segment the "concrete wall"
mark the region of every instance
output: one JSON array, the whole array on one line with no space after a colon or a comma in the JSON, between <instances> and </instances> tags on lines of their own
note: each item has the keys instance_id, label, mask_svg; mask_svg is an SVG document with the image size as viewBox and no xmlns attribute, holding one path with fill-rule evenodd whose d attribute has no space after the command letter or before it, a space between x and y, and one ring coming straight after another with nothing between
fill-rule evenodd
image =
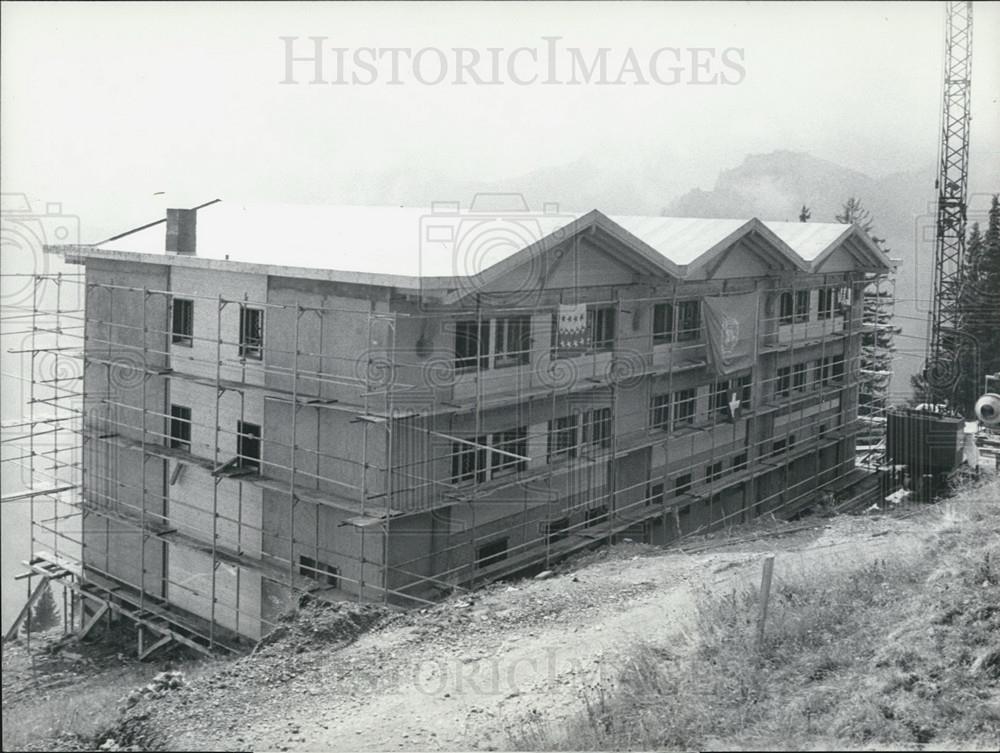
<instances>
[{"instance_id":1,"label":"concrete wall","mask_svg":"<svg viewBox=\"0 0 1000 753\"><path fill-rule=\"evenodd\" d=\"M184 534L203 538L215 535L219 546L254 557L260 555L261 488L233 479L222 479L216 488L215 480L209 470L192 462L170 460L167 487L169 499L169 524ZM260 392L253 390L242 393L227 390L218 399L220 430L218 434L219 452L216 460L214 426L216 415L215 388L174 376L169 382L169 398L171 403L188 407L192 409L191 455L222 465L237 456L237 422L241 420L263 425L263 398ZM273 438L262 432L265 448ZM174 477L178 465L184 466Z\"/></svg>"},{"instance_id":2,"label":"concrete wall","mask_svg":"<svg viewBox=\"0 0 1000 753\"><path fill-rule=\"evenodd\" d=\"M139 527L144 519L152 524L163 523L165 511L163 488L164 460L142 455L141 443L159 445L163 438L166 383L156 372L167 363L167 301L163 294L143 292L166 289L168 281L168 267L159 265L90 262L87 266L87 293L85 331L84 430L89 439L85 446L84 499L83 564L158 597L164 592L164 544L156 538L141 536Z\"/></svg>"},{"instance_id":3,"label":"concrete wall","mask_svg":"<svg viewBox=\"0 0 1000 753\"><path fill-rule=\"evenodd\" d=\"M262 636L261 613L261 598L262 592L261 573L257 570L222 561L214 564L211 553L196 550L183 545L171 543L168 554L171 577L169 596L170 603L206 620L214 619L222 627L257 640Z\"/></svg>"},{"instance_id":4,"label":"concrete wall","mask_svg":"<svg viewBox=\"0 0 1000 753\"><path fill-rule=\"evenodd\" d=\"M344 594L356 595L361 591L365 598L382 600L382 571L384 540L380 527L360 528L348 522L357 515L329 506L299 499L292 507L286 494L265 489L263 509L263 556L275 569L280 577L286 572L291 573L297 588L313 588L317 585L315 580L299 576L299 565L301 555L331 565L339 571L340 579L339 590Z\"/></svg>"},{"instance_id":5,"label":"concrete wall","mask_svg":"<svg viewBox=\"0 0 1000 753\"><path fill-rule=\"evenodd\" d=\"M264 385L264 362L251 359L241 359L239 352L240 301L245 300L258 304L267 300L267 278L261 275L214 270L210 273L204 270L184 267L171 267L170 288L175 298L192 297L194 312L194 335L191 347L175 344L171 348L170 366L176 371L214 380L216 376L216 361L221 359L221 366L218 370L220 379ZM270 318L271 311L264 309L265 347L269 347L278 340L272 333ZM228 301L220 305L219 297Z\"/></svg>"},{"instance_id":6,"label":"concrete wall","mask_svg":"<svg viewBox=\"0 0 1000 753\"><path fill-rule=\"evenodd\" d=\"M271 309L267 340L268 387L290 393L293 388L291 375L297 368L299 375L297 389L300 394L318 397L356 400L368 373L375 375L369 381L389 380L378 369L389 361L388 351L393 342L391 322L385 302L386 294L375 287L367 289L330 283L272 276L268 278L266 296L267 302L280 307ZM294 345L298 341L298 357Z\"/></svg>"}]
</instances>

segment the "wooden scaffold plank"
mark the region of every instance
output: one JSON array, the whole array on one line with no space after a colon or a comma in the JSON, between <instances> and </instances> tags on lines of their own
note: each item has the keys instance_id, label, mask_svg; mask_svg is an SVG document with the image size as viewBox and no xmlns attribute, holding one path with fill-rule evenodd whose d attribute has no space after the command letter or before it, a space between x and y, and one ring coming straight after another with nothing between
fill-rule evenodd
<instances>
[{"instance_id":1,"label":"wooden scaffold plank","mask_svg":"<svg viewBox=\"0 0 1000 753\"><path fill-rule=\"evenodd\" d=\"M139 660L143 661L149 657L154 652L172 642L173 640L172 635L166 634L168 635L163 635L157 640L148 646L141 649L138 655Z\"/></svg>"},{"instance_id":2,"label":"wooden scaffold plank","mask_svg":"<svg viewBox=\"0 0 1000 753\"><path fill-rule=\"evenodd\" d=\"M94 615L83 625L77 635L77 639L83 639L107 612L109 608L108 603L101 603Z\"/></svg>"},{"instance_id":3,"label":"wooden scaffold plank","mask_svg":"<svg viewBox=\"0 0 1000 753\"><path fill-rule=\"evenodd\" d=\"M40 580L37 584L6 634L4 640L9 641L17 637L20 627L30 614L35 605L49 585L50 578L46 576L41 576Z\"/></svg>"}]
</instances>

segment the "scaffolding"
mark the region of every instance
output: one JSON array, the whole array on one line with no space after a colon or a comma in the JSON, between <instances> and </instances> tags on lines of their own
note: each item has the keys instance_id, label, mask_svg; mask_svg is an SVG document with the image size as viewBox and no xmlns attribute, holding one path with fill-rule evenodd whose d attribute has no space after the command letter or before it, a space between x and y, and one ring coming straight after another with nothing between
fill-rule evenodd
<instances>
[{"instance_id":1,"label":"scaffolding","mask_svg":"<svg viewBox=\"0 0 1000 753\"><path fill-rule=\"evenodd\" d=\"M29 597L51 581L64 585L64 628L84 636L103 618L122 617L137 627L141 657L174 641L202 651L239 651L274 627L280 608L294 608L301 593L404 607L430 605L443 595L550 563L580 549L629 538L666 544L768 515L788 517L823 502L847 507L878 493L872 463L858 463L853 438L886 408L874 403L859 417L864 291L876 277L844 273L784 279L730 279L724 285L677 282L625 297L621 290L557 291L547 298L506 306L474 295L472 305L426 310L413 301L392 307L346 305L202 295L67 275L32 275L32 306L7 307L5 321L19 321L28 412L3 461L26 467L27 489L2 501L30 505ZM712 378L699 308L688 301L753 292L760 302L755 365L743 378ZM587 342L570 350L559 345L555 329L561 307L577 305L594 312ZM362 337L369 347L360 353L327 346L343 331ZM178 299L199 315L200 327L178 335ZM208 478L198 495L180 495L174 487Z\"/></svg>"},{"instance_id":2,"label":"scaffolding","mask_svg":"<svg viewBox=\"0 0 1000 753\"><path fill-rule=\"evenodd\" d=\"M894 270L873 280L862 290L862 316L861 327L862 349L859 372L859 416L860 426L857 449L859 467L874 471L887 471L886 441L887 425L886 415L890 405L890 383L892 376L892 360L896 349L895 338L902 333L895 314L896 279Z\"/></svg>"}]
</instances>

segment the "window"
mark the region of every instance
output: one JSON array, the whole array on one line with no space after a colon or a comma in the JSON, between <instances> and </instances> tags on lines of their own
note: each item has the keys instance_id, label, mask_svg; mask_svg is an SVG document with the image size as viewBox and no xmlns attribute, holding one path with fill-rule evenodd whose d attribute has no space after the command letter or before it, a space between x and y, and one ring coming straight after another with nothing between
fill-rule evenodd
<instances>
[{"instance_id":1,"label":"window","mask_svg":"<svg viewBox=\"0 0 1000 753\"><path fill-rule=\"evenodd\" d=\"M615 332L615 306L602 306L587 309L587 327L591 335L591 349L596 350L608 350L614 348Z\"/></svg>"},{"instance_id":2,"label":"window","mask_svg":"<svg viewBox=\"0 0 1000 753\"><path fill-rule=\"evenodd\" d=\"M193 343L193 300L174 298L172 305L172 343L184 346L191 347Z\"/></svg>"},{"instance_id":3,"label":"window","mask_svg":"<svg viewBox=\"0 0 1000 753\"><path fill-rule=\"evenodd\" d=\"M832 367L832 376L834 381L839 381L843 380L845 363L842 357L837 357L833 360Z\"/></svg>"},{"instance_id":4,"label":"window","mask_svg":"<svg viewBox=\"0 0 1000 753\"><path fill-rule=\"evenodd\" d=\"M586 522L588 526L597 525L606 522L608 519L608 510L606 505L602 505L597 507L586 510Z\"/></svg>"},{"instance_id":5,"label":"window","mask_svg":"<svg viewBox=\"0 0 1000 753\"><path fill-rule=\"evenodd\" d=\"M647 506L655 504L659 505L663 503L664 499L664 485L661 483L657 483L647 487L647 490L645 503Z\"/></svg>"},{"instance_id":6,"label":"window","mask_svg":"<svg viewBox=\"0 0 1000 753\"><path fill-rule=\"evenodd\" d=\"M728 418L732 415L729 404L735 393L739 403L739 408L749 411L751 404L752 380L752 374L748 374L729 380L715 382L709 395L709 412L722 418Z\"/></svg>"},{"instance_id":7,"label":"window","mask_svg":"<svg viewBox=\"0 0 1000 753\"><path fill-rule=\"evenodd\" d=\"M821 385L826 385L830 383L832 378L832 369L833 357L825 357L818 361L819 380Z\"/></svg>"},{"instance_id":8,"label":"window","mask_svg":"<svg viewBox=\"0 0 1000 753\"><path fill-rule=\"evenodd\" d=\"M339 569L328 564L318 561L300 554L299 561L299 574L319 582L327 586L338 587L339 583Z\"/></svg>"},{"instance_id":9,"label":"window","mask_svg":"<svg viewBox=\"0 0 1000 753\"><path fill-rule=\"evenodd\" d=\"M548 542L552 543L558 540L566 538L568 534L569 524L569 519L565 517L557 520L551 521L545 524L545 532Z\"/></svg>"},{"instance_id":10,"label":"window","mask_svg":"<svg viewBox=\"0 0 1000 753\"><path fill-rule=\"evenodd\" d=\"M817 360L811 363L813 363L811 370L813 374L814 388L823 384L823 365L821 360Z\"/></svg>"},{"instance_id":11,"label":"window","mask_svg":"<svg viewBox=\"0 0 1000 753\"><path fill-rule=\"evenodd\" d=\"M793 292L785 292L781 294L780 301L780 324L784 325L787 324L807 322L809 318L810 298L810 290L800 290Z\"/></svg>"},{"instance_id":12,"label":"window","mask_svg":"<svg viewBox=\"0 0 1000 753\"><path fill-rule=\"evenodd\" d=\"M485 481L487 466L487 449L483 445L487 445L487 436L482 436L474 439L475 445L462 442L452 442L452 483L469 480L474 480L478 483Z\"/></svg>"},{"instance_id":13,"label":"window","mask_svg":"<svg viewBox=\"0 0 1000 753\"><path fill-rule=\"evenodd\" d=\"M687 473L676 477L674 492L676 496L679 496L687 493L691 489L692 477L690 473Z\"/></svg>"},{"instance_id":14,"label":"window","mask_svg":"<svg viewBox=\"0 0 1000 753\"><path fill-rule=\"evenodd\" d=\"M752 386L753 382L752 373L737 377L736 381L740 398L740 409L746 411L750 411L752 404Z\"/></svg>"},{"instance_id":15,"label":"window","mask_svg":"<svg viewBox=\"0 0 1000 753\"><path fill-rule=\"evenodd\" d=\"M494 368L507 365L528 363L530 355L530 343L531 319L527 316L497 318L493 324L495 335L491 354Z\"/></svg>"},{"instance_id":16,"label":"window","mask_svg":"<svg viewBox=\"0 0 1000 753\"><path fill-rule=\"evenodd\" d=\"M821 439L825 437L827 430L827 424L820 424L818 428L818 437Z\"/></svg>"},{"instance_id":17,"label":"window","mask_svg":"<svg viewBox=\"0 0 1000 753\"><path fill-rule=\"evenodd\" d=\"M832 317L837 306L839 294L839 290L835 288L821 288L819 291L819 296L818 319L828 319Z\"/></svg>"},{"instance_id":18,"label":"window","mask_svg":"<svg viewBox=\"0 0 1000 753\"><path fill-rule=\"evenodd\" d=\"M679 301L676 306L672 303L662 303L654 305L653 314L653 338L654 344L670 343L675 340L681 342L696 340L700 337L700 301L696 300Z\"/></svg>"},{"instance_id":19,"label":"window","mask_svg":"<svg viewBox=\"0 0 1000 753\"><path fill-rule=\"evenodd\" d=\"M781 397L786 397L790 394L791 378L791 367L779 367L777 371L777 376L775 392L776 396Z\"/></svg>"},{"instance_id":20,"label":"window","mask_svg":"<svg viewBox=\"0 0 1000 753\"><path fill-rule=\"evenodd\" d=\"M527 455L527 428L524 426L496 433L491 436L490 447L523 457ZM491 452L492 458L492 476L495 477L506 472L518 472L526 470L527 466L526 461L515 458L496 452Z\"/></svg>"},{"instance_id":21,"label":"window","mask_svg":"<svg viewBox=\"0 0 1000 753\"><path fill-rule=\"evenodd\" d=\"M706 483L711 483L723 476L723 461L718 461L707 466L705 477Z\"/></svg>"},{"instance_id":22,"label":"window","mask_svg":"<svg viewBox=\"0 0 1000 753\"><path fill-rule=\"evenodd\" d=\"M800 290L795 292L795 305L794 322L799 323L808 322L809 318L810 300L810 290Z\"/></svg>"},{"instance_id":23,"label":"window","mask_svg":"<svg viewBox=\"0 0 1000 753\"><path fill-rule=\"evenodd\" d=\"M819 363L819 376L821 385L828 385L835 381L841 380L844 375L844 363L841 357L837 356L826 356Z\"/></svg>"},{"instance_id":24,"label":"window","mask_svg":"<svg viewBox=\"0 0 1000 753\"><path fill-rule=\"evenodd\" d=\"M585 446L598 447L609 447L611 442L611 432L612 426L611 407L590 409L583 414L582 441Z\"/></svg>"},{"instance_id":25,"label":"window","mask_svg":"<svg viewBox=\"0 0 1000 753\"><path fill-rule=\"evenodd\" d=\"M548 447L548 458L549 462L560 457L575 457L577 453L577 414L558 418L549 422Z\"/></svg>"},{"instance_id":26,"label":"window","mask_svg":"<svg viewBox=\"0 0 1000 753\"><path fill-rule=\"evenodd\" d=\"M654 305L653 314L653 340L654 344L658 344L669 343L673 341L675 331L674 308L673 303L662 303Z\"/></svg>"},{"instance_id":27,"label":"window","mask_svg":"<svg viewBox=\"0 0 1000 753\"><path fill-rule=\"evenodd\" d=\"M709 395L709 410L710 414L716 414L724 418L729 416L729 409L728 405L729 399L729 380L718 382L715 383Z\"/></svg>"},{"instance_id":28,"label":"window","mask_svg":"<svg viewBox=\"0 0 1000 753\"><path fill-rule=\"evenodd\" d=\"M739 472L745 470L749 464L747 462L748 458L747 453L742 453L735 456L732 461L732 468L733 472Z\"/></svg>"},{"instance_id":29,"label":"window","mask_svg":"<svg viewBox=\"0 0 1000 753\"><path fill-rule=\"evenodd\" d=\"M782 453L786 448L787 443L786 439L780 439L774 441L772 445L772 455L778 455Z\"/></svg>"},{"instance_id":30,"label":"window","mask_svg":"<svg viewBox=\"0 0 1000 753\"><path fill-rule=\"evenodd\" d=\"M170 407L170 447L187 451L191 450L191 419L192 413L191 408L172 404Z\"/></svg>"},{"instance_id":31,"label":"window","mask_svg":"<svg viewBox=\"0 0 1000 753\"><path fill-rule=\"evenodd\" d=\"M697 340L700 335L700 301L696 300L678 302L677 321L677 340L681 342Z\"/></svg>"},{"instance_id":32,"label":"window","mask_svg":"<svg viewBox=\"0 0 1000 753\"><path fill-rule=\"evenodd\" d=\"M485 568L500 562L507 558L508 538L501 538L479 546L476 550L476 568Z\"/></svg>"},{"instance_id":33,"label":"window","mask_svg":"<svg viewBox=\"0 0 1000 753\"><path fill-rule=\"evenodd\" d=\"M241 304L240 309L239 352L239 357L258 360L262 360L264 309L250 307Z\"/></svg>"},{"instance_id":34,"label":"window","mask_svg":"<svg viewBox=\"0 0 1000 753\"><path fill-rule=\"evenodd\" d=\"M460 369L477 367L483 369L528 363L530 359L530 342L531 322L530 317L525 315L480 320L460 320L455 322L455 367Z\"/></svg>"},{"instance_id":35,"label":"window","mask_svg":"<svg viewBox=\"0 0 1000 753\"><path fill-rule=\"evenodd\" d=\"M650 426L654 429L660 429L664 431L669 431L669 414L670 396L668 392L660 395L655 395L651 398L650 405Z\"/></svg>"},{"instance_id":36,"label":"window","mask_svg":"<svg viewBox=\"0 0 1000 753\"><path fill-rule=\"evenodd\" d=\"M237 424L237 454L240 467L259 471L260 467L261 447L261 426L239 420Z\"/></svg>"},{"instance_id":37,"label":"window","mask_svg":"<svg viewBox=\"0 0 1000 753\"><path fill-rule=\"evenodd\" d=\"M677 430L685 426L693 425L696 405L696 394L694 389L686 389L677 391L673 393L672 406L673 416L672 429Z\"/></svg>"},{"instance_id":38,"label":"window","mask_svg":"<svg viewBox=\"0 0 1000 753\"><path fill-rule=\"evenodd\" d=\"M489 346L489 321L478 322L474 320L463 320L455 322L455 368L462 368L475 367L478 361L480 368L485 368L487 363Z\"/></svg>"},{"instance_id":39,"label":"window","mask_svg":"<svg viewBox=\"0 0 1000 753\"><path fill-rule=\"evenodd\" d=\"M780 300L780 312L779 323L782 325L792 324L794 317L794 300L792 292L786 292L781 293Z\"/></svg>"},{"instance_id":40,"label":"window","mask_svg":"<svg viewBox=\"0 0 1000 753\"><path fill-rule=\"evenodd\" d=\"M526 426L522 426L475 437L471 437L464 441L453 441L451 452L451 484L457 484L469 481L480 483L509 474L527 470L528 439Z\"/></svg>"},{"instance_id":41,"label":"window","mask_svg":"<svg viewBox=\"0 0 1000 753\"><path fill-rule=\"evenodd\" d=\"M787 448L789 451L793 449L796 443L796 434L789 434L787 441Z\"/></svg>"},{"instance_id":42,"label":"window","mask_svg":"<svg viewBox=\"0 0 1000 753\"><path fill-rule=\"evenodd\" d=\"M795 390L800 391L804 391L807 387L807 364L804 362L793 365L793 372L792 385Z\"/></svg>"}]
</instances>

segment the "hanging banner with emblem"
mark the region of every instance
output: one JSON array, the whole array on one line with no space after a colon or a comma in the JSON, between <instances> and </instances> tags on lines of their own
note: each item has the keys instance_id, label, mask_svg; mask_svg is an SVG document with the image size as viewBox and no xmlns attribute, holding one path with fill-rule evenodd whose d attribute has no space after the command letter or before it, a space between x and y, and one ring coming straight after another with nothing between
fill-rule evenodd
<instances>
[{"instance_id":1,"label":"hanging banner with emblem","mask_svg":"<svg viewBox=\"0 0 1000 753\"><path fill-rule=\"evenodd\" d=\"M704 316L711 361L718 375L725 376L753 367L757 353L758 292L738 295L710 297L704 298Z\"/></svg>"},{"instance_id":2,"label":"hanging banner with emblem","mask_svg":"<svg viewBox=\"0 0 1000 753\"><path fill-rule=\"evenodd\" d=\"M588 328L587 308L586 304L564 304L559 306L558 317L557 348L561 353L572 352L582 352L588 347L590 338Z\"/></svg>"}]
</instances>

